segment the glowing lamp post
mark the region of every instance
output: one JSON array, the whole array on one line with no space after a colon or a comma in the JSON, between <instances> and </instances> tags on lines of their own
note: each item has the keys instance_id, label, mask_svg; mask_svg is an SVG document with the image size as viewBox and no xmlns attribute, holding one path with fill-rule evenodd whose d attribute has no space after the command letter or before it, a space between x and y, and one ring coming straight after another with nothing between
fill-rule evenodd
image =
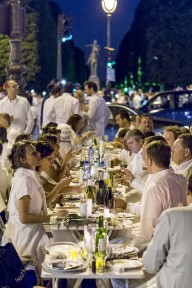
<instances>
[{"instance_id":1,"label":"glowing lamp post","mask_svg":"<svg viewBox=\"0 0 192 288\"><path fill-rule=\"evenodd\" d=\"M107 15L107 48L106 46L107 52L107 63L111 61L111 51L115 51L113 50L115 49L111 48L111 17L113 13L114 13L117 6L117 0L102 0L102 7L104 11ZM108 73L107 72L106 82L106 86L108 87L110 86L110 82ZM108 67L107 70L108 72Z\"/></svg>"}]
</instances>

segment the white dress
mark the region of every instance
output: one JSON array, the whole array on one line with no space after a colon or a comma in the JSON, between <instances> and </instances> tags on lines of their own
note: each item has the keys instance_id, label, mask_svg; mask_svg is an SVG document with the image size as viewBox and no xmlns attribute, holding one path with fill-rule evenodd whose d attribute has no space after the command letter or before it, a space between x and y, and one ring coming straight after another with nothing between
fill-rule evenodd
<instances>
[{"instance_id":1,"label":"white dress","mask_svg":"<svg viewBox=\"0 0 192 288\"><path fill-rule=\"evenodd\" d=\"M16 172L12 181L12 187L8 204L9 218L7 226L5 233L11 241L20 257L24 257L28 255L32 257L35 266L40 273L41 268L41 264L44 260L45 244L49 242L49 240L42 223L34 224L22 224L19 218L18 206L18 202L24 195L29 195L31 199L30 204L30 214L42 215L40 214L47 215L47 209L44 189L40 184L37 175L35 171L23 168L19 168Z\"/></svg>"}]
</instances>

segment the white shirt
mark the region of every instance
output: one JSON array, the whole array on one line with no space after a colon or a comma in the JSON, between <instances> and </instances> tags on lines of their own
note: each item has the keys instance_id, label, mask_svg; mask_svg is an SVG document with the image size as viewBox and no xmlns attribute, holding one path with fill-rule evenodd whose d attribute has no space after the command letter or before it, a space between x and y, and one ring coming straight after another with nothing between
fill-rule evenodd
<instances>
[{"instance_id":1,"label":"white shirt","mask_svg":"<svg viewBox=\"0 0 192 288\"><path fill-rule=\"evenodd\" d=\"M174 163L172 164L173 170L174 168L175 173L184 175L186 178L188 170L189 169L192 167L192 159L190 160L189 160L179 165L178 165Z\"/></svg>"},{"instance_id":2,"label":"white shirt","mask_svg":"<svg viewBox=\"0 0 192 288\"><path fill-rule=\"evenodd\" d=\"M177 207L179 203L183 203L183 205L186 205L186 197L185 193L186 187L186 180L183 175L179 175L174 173L172 169L166 169L161 171L154 174L150 174L146 182L142 196L142 210L141 217L140 232L133 244L140 248L145 248L150 241L152 237L154 229L156 226L157 221L162 212L168 208Z\"/></svg>"},{"instance_id":3,"label":"white shirt","mask_svg":"<svg viewBox=\"0 0 192 288\"><path fill-rule=\"evenodd\" d=\"M9 145L12 147L15 142L16 137L20 134L19 131L10 126L10 127L7 128L7 137Z\"/></svg>"},{"instance_id":4,"label":"white shirt","mask_svg":"<svg viewBox=\"0 0 192 288\"><path fill-rule=\"evenodd\" d=\"M34 261L34 265L38 266L40 270L44 257L45 244L50 243L42 223L32 224L22 224L19 217L18 206L18 202L23 196L28 195L30 196L30 208L29 213L39 215L43 214L46 215L47 213L47 208L44 189L40 184L38 178L37 174L35 171L23 168L19 168L15 173L14 177L12 181L12 186L11 190L8 204L9 218L8 224L5 232L11 239L11 241L18 253L20 257L30 255Z\"/></svg>"},{"instance_id":5,"label":"white shirt","mask_svg":"<svg viewBox=\"0 0 192 288\"><path fill-rule=\"evenodd\" d=\"M18 95L14 100L10 100L7 95L7 97L6 97L0 101L0 113L7 113L12 116L13 116L13 120L11 123L11 127L12 127L20 133L31 133L34 125L34 122L30 105L27 99Z\"/></svg>"},{"instance_id":6,"label":"white shirt","mask_svg":"<svg viewBox=\"0 0 192 288\"><path fill-rule=\"evenodd\" d=\"M122 149L122 150L117 157L119 160L125 162L128 166L132 160L133 160L134 156L133 152L131 155L130 151L125 150L127 149Z\"/></svg>"},{"instance_id":7,"label":"white shirt","mask_svg":"<svg viewBox=\"0 0 192 288\"><path fill-rule=\"evenodd\" d=\"M43 127L50 122L55 122L55 115L54 111L50 112L53 114L50 114L49 119L48 121L48 117L50 111L51 111L56 99L52 94L44 103L43 110L43 118L42 127Z\"/></svg>"},{"instance_id":8,"label":"white shirt","mask_svg":"<svg viewBox=\"0 0 192 288\"><path fill-rule=\"evenodd\" d=\"M0 193L0 213L7 208L6 207L6 206L4 201Z\"/></svg>"},{"instance_id":9,"label":"white shirt","mask_svg":"<svg viewBox=\"0 0 192 288\"><path fill-rule=\"evenodd\" d=\"M119 128L114 138L118 138L118 135L120 131L124 129L124 128L119 127Z\"/></svg>"},{"instance_id":10,"label":"white shirt","mask_svg":"<svg viewBox=\"0 0 192 288\"><path fill-rule=\"evenodd\" d=\"M146 170L144 170L144 166L145 166L142 155L143 149L142 147L137 153L133 154L133 159L129 164L127 168L135 177L141 177L145 175L146 174Z\"/></svg>"},{"instance_id":11,"label":"white shirt","mask_svg":"<svg viewBox=\"0 0 192 288\"><path fill-rule=\"evenodd\" d=\"M134 108L139 109L141 106L142 99L140 95L136 94L133 98L133 106Z\"/></svg>"},{"instance_id":12,"label":"white shirt","mask_svg":"<svg viewBox=\"0 0 192 288\"><path fill-rule=\"evenodd\" d=\"M52 107L49 111L47 115L47 121L50 122L52 121L52 115L55 114L55 122L59 124L63 124L66 123L70 116L71 116L74 114L79 114L80 110L79 101L70 94L68 93L64 93L63 95L55 99L55 101Z\"/></svg>"},{"instance_id":13,"label":"white shirt","mask_svg":"<svg viewBox=\"0 0 192 288\"><path fill-rule=\"evenodd\" d=\"M11 181L12 177L10 174L9 175L6 169L2 167L0 167L0 193L4 201L7 202L7 196L8 196L11 185Z\"/></svg>"},{"instance_id":14,"label":"white shirt","mask_svg":"<svg viewBox=\"0 0 192 288\"><path fill-rule=\"evenodd\" d=\"M104 136L104 130L106 125L107 125L110 114L109 108L108 108L104 99L96 94L94 94L90 97L89 101L89 105L88 112L87 112L83 114L87 115L92 124L94 124L94 125L96 136Z\"/></svg>"},{"instance_id":15,"label":"white shirt","mask_svg":"<svg viewBox=\"0 0 192 288\"><path fill-rule=\"evenodd\" d=\"M187 207L182 207L169 209L162 213L158 221L153 238L148 246L146 251L143 256L143 261L144 266L149 273L156 273L156 288L187 288L191 287L192 279L191 266L192 268L192 240L191 242L192 234L192 206Z\"/></svg>"}]
</instances>

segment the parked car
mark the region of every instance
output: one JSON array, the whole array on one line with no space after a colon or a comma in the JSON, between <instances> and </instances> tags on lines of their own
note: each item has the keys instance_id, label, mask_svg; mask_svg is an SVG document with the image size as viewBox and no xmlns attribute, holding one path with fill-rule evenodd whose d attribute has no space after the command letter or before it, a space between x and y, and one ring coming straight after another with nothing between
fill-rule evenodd
<instances>
[{"instance_id":1,"label":"parked car","mask_svg":"<svg viewBox=\"0 0 192 288\"><path fill-rule=\"evenodd\" d=\"M107 103L108 106L111 112L109 122L105 130L105 134L108 135L109 139L109 141L113 140L119 128L115 121L115 114L121 109L126 110L129 114L131 116L140 115L144 113L143 111L134 109L135 108L131 108L128 106L123 104L119 104ZM167 119L166 119L159 117L154 116L153 118L154 128L155 131L162 132L164 127L169 125L173 125L184 126L179 122L175 120Z\"/></svg>"},{"instance_id":2,"label":"parked car","mask_svg":"<svg viewBox=\"0 0 192 288\"><path fill-rule=\"evenodd\" d=\"M186 125L190 125L192 122L192 90L184 90L182 91L165 91L157 94L152 98L145 103L140 109L141 110L145 113L148 113L154 116L156 116L174 120L178 121L181 125L185 126Z\"/></svg>"}]
</instances>

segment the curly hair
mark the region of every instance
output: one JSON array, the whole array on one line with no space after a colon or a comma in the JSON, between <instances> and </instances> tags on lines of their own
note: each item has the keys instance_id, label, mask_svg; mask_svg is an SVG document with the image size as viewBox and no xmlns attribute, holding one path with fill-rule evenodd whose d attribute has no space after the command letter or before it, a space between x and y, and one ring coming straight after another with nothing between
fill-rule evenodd
<instances>
[{"instance_id":1,"label":"curly hair","mask_svg":"<svg viewBox=\"0 0 192 288\"><path fill-rule=\"evenodd\" d=\"M57 144L58 139L56 135L49 133L45 134L40 135L39 140L39 141L43 141L48 143L53 146L56 144Z\"/></svg>"},{"instance_id":2,"label":"curly hair","mask_svg":"<svg viewBox=\"0 0 192 288\"><path fill-rule=\"evenodd\" d=\"M25 158L26 154L26 148L28 145L32 145L32 142L28 140L23 140L14 144L9 155L8 154L8 158L11 163L12 168L15 172L18 168L22 167L26 168L25 167L21 160L21 158Z\"/></svg>"}]
</instances>

